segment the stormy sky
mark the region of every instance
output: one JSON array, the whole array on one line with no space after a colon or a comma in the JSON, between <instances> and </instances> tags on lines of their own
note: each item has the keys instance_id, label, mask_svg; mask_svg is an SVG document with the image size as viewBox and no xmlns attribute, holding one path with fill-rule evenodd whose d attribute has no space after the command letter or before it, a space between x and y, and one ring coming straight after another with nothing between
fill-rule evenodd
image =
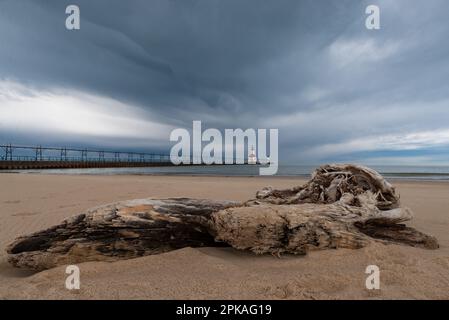
<instances>
[{"instance_id":1,"label":"stormy sky","mask_svg":"<svg viewBox=\"0 0 449 320\"><path fill-rule=\"evenodd\" d=\"M89 146L117 149L160 150L169 152L169 132L176 127L192 128L192 120L201 120L204 128L279 128L279 159L284 163L307 164L348 161L373 164L449 165L449 4L447 0L319 0L137 0L127 1L0 0L0 143ZM77 4L81 11L81 30L70 31L65 28L65 8L70 4ZM365 8L371 4L380 6L381 30L365 29Z\"/></svg>"}]
</instances>

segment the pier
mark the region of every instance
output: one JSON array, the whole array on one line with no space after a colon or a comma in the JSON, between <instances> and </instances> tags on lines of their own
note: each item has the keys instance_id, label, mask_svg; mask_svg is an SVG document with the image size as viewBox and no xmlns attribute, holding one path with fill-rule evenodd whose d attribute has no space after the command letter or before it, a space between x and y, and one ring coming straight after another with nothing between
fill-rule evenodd
<instances>
[{"instance_id":1,"label":"pier","mask_svg":"<svg viewBox=\"0 0 449 320\"><path fill-rule=\"evenodd\" d=\"M86 148L78 148L31 146L23 146L7 144L5 145L0 145L0 170L42 169L84 168L102 168L125 167L173 166L169 154L120 151L94 150Z\"/></svg>"}]
</instances>

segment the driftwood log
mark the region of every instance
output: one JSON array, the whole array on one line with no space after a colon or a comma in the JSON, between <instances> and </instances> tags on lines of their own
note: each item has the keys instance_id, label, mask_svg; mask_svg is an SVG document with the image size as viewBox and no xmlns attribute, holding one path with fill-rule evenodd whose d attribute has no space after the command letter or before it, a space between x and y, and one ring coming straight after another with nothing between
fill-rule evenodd
<instances>
[{"instance_id":1,"label":"driftwood log","mask_svg":"<svg viewBox=\"0 0 449 320\"><path fill-rule=\"evenodd\" d=\"M228 201L199 200L186 198L166 199L147 199L126 201L94 208L85 213L66 220L54 227L29 235L20 237L7 247L8 260L13 266L41 270L51 268L55 266L90 261L112 261L160 253L184 247L228 246L261 254L268 253L278 255L282 253L305 254L310 250L334 248L361 248L373 242L393 243L433 249L438 248L437 240L403 224L412 218L412 211L400 205L399 197L392 185L376 172L366 167L351 165L326 165L317 169L308 183L288 190L274 190L268 187L256 193L256 198L243 203Z\"/></svg>"}]
</instances>

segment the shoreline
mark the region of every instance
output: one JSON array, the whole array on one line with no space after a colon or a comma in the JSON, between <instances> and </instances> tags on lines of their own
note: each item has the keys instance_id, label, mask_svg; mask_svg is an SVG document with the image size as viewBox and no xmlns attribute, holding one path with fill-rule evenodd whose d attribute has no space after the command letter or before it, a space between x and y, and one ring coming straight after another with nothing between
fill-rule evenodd
<instances>
[{"instance_id":1,"label":"shoreline","mask_svg":"<svg viewBox=\"0 0 449 320\"><path fill-rule=\"evenodd\" d=\"M208 178L249 178L272 179L299 180L306 180L310 178L310 175L304 175L300 174L296 175L277 175L271 176L249 175L238 175L212 174L208 173L202 174L178 173L110 173L106 174L96 173L72 173L46 172L12 171L0 171L0 175L13 175L58 176L62 177L66 176L95 177L125 176L134 177L179 177L199 178L203 177ZM401 177L394 176L390 178L390 174L380 174L384 176L387 181L394 183L406 182L415 183L436 183L449 184L449 177L446 179L432 179L412 177L407 176ZM439 174L423 174L423 176L437 175ZM412 175L422 176L420 174L412 173Z\"/></svg>"}]
</instances>

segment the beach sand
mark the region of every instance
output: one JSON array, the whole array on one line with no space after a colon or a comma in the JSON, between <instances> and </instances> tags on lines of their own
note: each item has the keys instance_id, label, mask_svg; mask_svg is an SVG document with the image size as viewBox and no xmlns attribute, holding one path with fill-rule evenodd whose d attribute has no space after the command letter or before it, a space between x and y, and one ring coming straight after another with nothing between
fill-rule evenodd
<instances>
[{"instance_id":1,"label":"beach sand","mask_svg":"<svg viewBox=\"0 0 449 320\"><path fill-rule=\"evenodd\" d=\"M285 255L279 258L270 255L258 256L228 248L186 248L158 255L111 263L101 262L91 262L79 264L81 275L81 288L78 292L65 289L65 266L37 273L16 269L7 264L5 248L15 237L49 227L60 222L65 218L82 212L91 207L121 200L143 198L189 197L215 199L242 200L252 198L257 190L269 185L278 188L288 188L306 182L297 178L251 177L124 176L88 176L13 174L1 173L0 178L0 299L289 299L449 299L449 182L416 182L392 181L400 193L403 205L408 206L415 212L415 219L408 224L426 233L436 236L440 244L440 250L428 250L396 245L377 244L358 250L339 249L310 252L307 256ZM368 265L377 265L380 269L381 290L368 291L365 287L365 270Z\"/></svg>"}]
</instances>

